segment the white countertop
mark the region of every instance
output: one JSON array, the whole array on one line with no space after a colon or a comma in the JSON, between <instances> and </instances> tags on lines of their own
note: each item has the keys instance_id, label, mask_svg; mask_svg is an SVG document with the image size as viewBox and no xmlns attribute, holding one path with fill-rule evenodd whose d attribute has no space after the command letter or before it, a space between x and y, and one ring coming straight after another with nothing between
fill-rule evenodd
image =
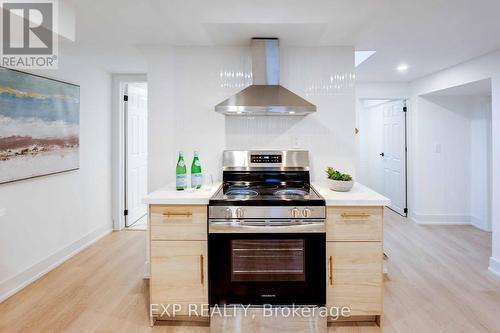
<instances>
[{"instance_id":1,"label":"white countertop","mask_svg":"<svg viewBox=\"0 0 500 333\"><path fill-rule=\"evenodd\" d=\"M155 191L147 195L142 201L145 204L167 204L190 205L208 205L210 197L217 191L221 184L220 182L216 182L208 188L204 187L198 190L193 190L177 191L174 184L169 185Z\"/></svg>"},{"instance_id":2,"label":"white countertop","mask_svg":"<svg viewBox=\"0 0 500 333\"><path fill-rule=\"evenodd\" d=\"M390 205L390 200L382 195L367 187L359 183L355 183L354 187L348 192L336 192L329 189L327 183L313 182L313 186L325 200L327 206L386 206Z\"/></svg>"},{"instance_id":3,"label":"white countertop","mask_svg":"<svg viewBox=\"0 0 500 333\"><path fill-rule=\"evenodd\" d=\"M312 184L317 191L324 197L328 206L385 206L390 204L390 200L380 194L361 184L356 183L351 191L347 192L335 192L330 190L326 183L314 182ZM207 205L211 196L214 194L222 183L215 183L209 188L203 188L198 190L188 191L175 191L175 185L167 186L151 193L142 199L144 204L167 204L190 205Z\"/></svg>"}]
</instances>

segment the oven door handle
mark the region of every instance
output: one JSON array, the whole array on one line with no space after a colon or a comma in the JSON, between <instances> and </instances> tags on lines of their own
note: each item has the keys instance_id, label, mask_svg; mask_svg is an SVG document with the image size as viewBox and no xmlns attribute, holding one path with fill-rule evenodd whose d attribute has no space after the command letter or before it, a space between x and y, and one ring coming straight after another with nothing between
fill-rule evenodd
<instances>
[{"instance_id":1,"label":"oven door handle","mask_svg":"<svg viewBox=\"0 0 500 333\"><path fill-rule=\"evenodd\" d=\"M326 233L326 228L324 220L304 221L296 221L270 222L261 220L259 221L248 221L235 220L231 221L209 221L209 233Z\"/></svg>"}]
</instances>

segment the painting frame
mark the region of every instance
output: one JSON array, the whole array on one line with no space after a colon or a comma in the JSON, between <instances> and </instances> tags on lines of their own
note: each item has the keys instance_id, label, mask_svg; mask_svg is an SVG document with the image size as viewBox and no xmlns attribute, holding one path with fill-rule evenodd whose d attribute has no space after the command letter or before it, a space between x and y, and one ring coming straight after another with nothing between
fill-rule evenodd
<instances>
[{"instance_id":1,"label":"painting frame","mask_svg":"<svg viewBox=\"0 0 500 333\"><path fill-rule=\"evenodd\" d=\"M34 179L73 172L80 170L80 129L81 111L80 107L81 95L80 85L71 82L65 81L42 75L31 73L16 69L0 66L0 75L3 70L13 73L29 77L32 77L38 80L47 80L47 82L51 82L56 83L74 88L78 91L76 95L78 100L77 119L77 139L78 141L76 149L77 159L77 163L75 167L59 170L52 172L45 172L38 174L31 175L8 180L4 180L0 179L0 186L3 185ZM0 163L2 163L1 159Z\"/></svg>"}]
</instances>

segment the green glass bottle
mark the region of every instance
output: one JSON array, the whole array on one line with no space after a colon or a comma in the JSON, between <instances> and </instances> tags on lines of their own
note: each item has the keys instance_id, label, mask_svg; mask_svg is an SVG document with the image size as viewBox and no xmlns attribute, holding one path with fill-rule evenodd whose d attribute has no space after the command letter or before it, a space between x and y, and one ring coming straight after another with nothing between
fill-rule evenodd
<instances>
[{"instance_id":1,"label":"green glass bottle","mask_svg":"<svg viewBox=\"0 0 500 333\"><path fill-rule=\"evenodd\" d=\"M197 189L201 188L202 182L202 175L201 164L200 164L198 152L195 151L191 167L191 187Z\"/></svg>"},{"instance_id":2,"label":"green glass bottle","mask_svg":"<svg viewBox=\"0 0 500 333\"><path fill-rule=\"evenodd\" d=\"M176 190L182 190L186 189L187 185L187 173L186 166L184 161L184 157L182 152L179 152L179 156L176 168Z\"/></svg>"}]
</instances>

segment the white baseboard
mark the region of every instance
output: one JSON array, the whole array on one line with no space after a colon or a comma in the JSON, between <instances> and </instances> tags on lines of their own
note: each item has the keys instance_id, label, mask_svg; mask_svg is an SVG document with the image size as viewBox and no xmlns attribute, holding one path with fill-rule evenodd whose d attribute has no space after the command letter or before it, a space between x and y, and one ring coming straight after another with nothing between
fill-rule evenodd
<instances>
[{"instance_id":1,"label":"white baseboard","mask_svg":"<svg viewBox=\"0 0 500 333\"><path fill-rule=\"evenodd\" d=\"M70 258L77 254L90 245L113 231L112 226L105 226L97 229L48 257L13 277L0 283L0 303L52 270L63 263Z\"/></svg>"},{"instance_id":2,"label":"white baseboard","mask_svg":"<svg viewBox=\"0 0 500 333\"><path fill-rule=\"evenodd\" d=\"M481 219L474 216L456 215L428 215L422 214L414 213L409 217L412 221L418 224L425 225L470 225L475 227L483 231L491 232L491 228Z\"/></svg>"},{"instance_id":3,"label":"white baseboard","mask_svg":"<svg viewBox=\"0 0 500 333\"><path fill-rule=\"evenodd\" d=\"M144 273L143 278L146 279L150 279L151 276L150 271L150 264L149 260L147 260L144 265Z\"/></svg>"},{"instance_id":4,"label":"white baseboard","mask_svg":"<svg viewBox=\"0 0 500 333\"><path fill-rule=\"evenodd\" d=\"M488 270L492 273L500 277L500 260L496 259L497 258L490 257L490 264Z\"/></svg>"},{"instance_id":5,"label":"white baseboard","mask_svg":"<svg viewBox=\"0 0 500 333\"><path fill-rule=\"evenodd\" d=\"M485 231L490 232L492 231L490 226L488 225L487 221L485 221L474 216L471 216L471 224L475 227L479 229Z\"/></svg>"},{"instance_id":6,"label":"white baseboard","mask_svg":"<svg viewBox=\"0 0 500 333\"><path fill-rule=\"evenodd\" d=\"M471 216L453 215L427 215L414 213L411 215L411 219L417 224L436 225L471 225Z\"/></svg>"}]
</instances>

